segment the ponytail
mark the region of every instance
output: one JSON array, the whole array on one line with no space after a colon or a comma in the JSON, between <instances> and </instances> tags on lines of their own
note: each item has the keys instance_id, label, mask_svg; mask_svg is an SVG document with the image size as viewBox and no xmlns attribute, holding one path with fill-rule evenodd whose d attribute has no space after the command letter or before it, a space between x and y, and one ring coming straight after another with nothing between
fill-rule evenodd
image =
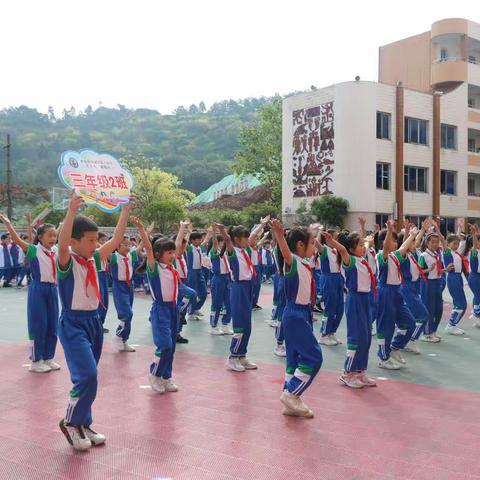
<instances>
[{"instance_id":1,"label":"ponytail","mask_svg":"<svg viewBox=\"0 0 480 480\"><path fill-rule=\"evenodd\" d=\"M51 229L55 229L55 225L48 223L46 223L42 225L36 230L35 236L33 242L36 246L40 241L40 237L45 234L47 230Z\"/></svg>"}]
</instances>

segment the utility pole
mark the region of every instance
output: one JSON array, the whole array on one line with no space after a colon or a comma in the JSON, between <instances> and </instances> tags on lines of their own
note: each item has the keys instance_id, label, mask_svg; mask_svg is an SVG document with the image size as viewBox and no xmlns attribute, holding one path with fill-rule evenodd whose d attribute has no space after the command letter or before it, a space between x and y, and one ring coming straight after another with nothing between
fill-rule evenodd
<instances>
[{"instance_id":1,"label":"utility pole","mask_svg":"<svg viewBox=\"0 0 480 480\"><path fill-rule=\"evenodd\" d=\"M12 207L11 174L10 150L11 145L10 140L10 134L7 134L7 144L3 147L6 151L6 155L7 169L6 173L7 175L7 214L8 218L12 218L13 214Z\"/></svg>"}]
</instances>

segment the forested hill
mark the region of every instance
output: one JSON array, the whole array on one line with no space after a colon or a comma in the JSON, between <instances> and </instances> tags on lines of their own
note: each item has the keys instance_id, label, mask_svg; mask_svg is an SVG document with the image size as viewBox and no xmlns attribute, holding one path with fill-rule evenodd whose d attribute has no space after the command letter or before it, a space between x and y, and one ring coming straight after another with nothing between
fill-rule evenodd
<instances>
[{"instance_id":1,"label":"forested hill","mask_svg":"<svg viewBox=\"0 0 480 480\"><path fill-rule=\"evenodd\" d=\"M47 115L25 106L6 109L0 112L0 141L4 142L6 133L11 133L13 182L17 185L58 186L57 171L61 152L70 149L92 148L100 152L108 152L119 158L147 167L157 166L180 177L184 188L198 193L231 172L229 167L238 148L238 136L241 125L254 119L259 108L271 99L263 98L251 98L237 101L230 100L214 103L208 111L203 102L189 107L179 107L172 115L162 115L158 111L146 109L128 109L121 105L114 109L101 107L95 110L90 106L80 113L72 108L56 118L52 108ZM0 184L6 178L3 160L0 169Z\"/></svg>"}]
</instances>

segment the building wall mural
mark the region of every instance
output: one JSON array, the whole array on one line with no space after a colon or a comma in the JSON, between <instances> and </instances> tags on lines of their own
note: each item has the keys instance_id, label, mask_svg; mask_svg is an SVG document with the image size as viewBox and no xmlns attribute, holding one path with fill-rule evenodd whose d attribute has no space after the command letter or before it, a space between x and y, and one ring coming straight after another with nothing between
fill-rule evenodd
<instances>
[{"instance_id":1,"label":"building wall mural","mask_svg":"<svg viewBox=\"0 0 480 480\"><path fill-rule=\"evenodd\" d=\"M292 159L293 171L293 197L312 197L333 194L334 150L334 115L333 102L329 102L319 106L306 109L297 110L292 113L293 127Z\"/></svg>"}]
</instances>

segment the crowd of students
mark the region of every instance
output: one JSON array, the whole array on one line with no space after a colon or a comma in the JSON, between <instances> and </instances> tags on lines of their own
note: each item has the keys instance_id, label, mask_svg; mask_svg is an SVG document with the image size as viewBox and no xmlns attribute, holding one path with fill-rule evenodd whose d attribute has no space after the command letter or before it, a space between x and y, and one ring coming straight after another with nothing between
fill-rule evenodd
<instances>
[{"instance_id":1,"label":"crowd of students","mask_svg":"<svg viewBox=\"0 0 480 480\"><path fill-rule=\"evenodd\" d=\"M97 392L97 366L101 355L110 288L118 321L113 341L119 352L135 352L129 342L133 316L134 289L145 289L153 297L150 318L155 358L149 367L149 381L153 391L162 394L179 390L173 379L173 365L176 343L188 343L181 333L186 322L202 320L202 310L210 290L210 334L232 336L225 368L238 373L259 368L247 355L252 329L252 312L258 309L262 284L273 281L273 307L270 325L275 328L274 354L285 359L285 379L280 398L285 415L313 418L314 414L301 397L320 370L323 360L321 346L334 347L343 343L336 333L342 320L346 316L346 355L340 382L354 389L377 386L375 380L367 375L372 335L376 334L378 367L396 371L406 365L405 352L420 354L419 341L437 343L441 341L438 331L443 313L443 292L446 287L452 297L453 308L445 328L447 334L459 336L465 332L459 327L467 308L464 278L474 294L472 314L475 326L480 327L480 233L477 226L460 224L458 233L444 238L434 220L426 220L419 229L408 222L399 230L393 221L367 235L364 219L359 219L359 231L328 230L317 224L286 229L279 220L265 217L251 230L241 226L214 224L204 231L196 230L189 220L181 222L174 236L153 233L153 225L146 229L138 218L131 215L135 200L123 207L113 238L100 233L93 219L78 214L82 200L72 193L66 217L59 227L45 224L26 236L20 236L4 214L0 218L10 234L2 236L0 255L0 278L4 287L12 286L12 279L20 288L27 269L29 280L27 314L31 349L31 372L44 373L62 368L54 359L58 336L63 347L73 386L60 429L74 449L83 450L105 442L105 436L93 430L91 409ZM124 235L129 220L134 224L141 239L139 243ZM313 327L317 315L321 316L318 339Z\"/></svg>"}]
</instances>

